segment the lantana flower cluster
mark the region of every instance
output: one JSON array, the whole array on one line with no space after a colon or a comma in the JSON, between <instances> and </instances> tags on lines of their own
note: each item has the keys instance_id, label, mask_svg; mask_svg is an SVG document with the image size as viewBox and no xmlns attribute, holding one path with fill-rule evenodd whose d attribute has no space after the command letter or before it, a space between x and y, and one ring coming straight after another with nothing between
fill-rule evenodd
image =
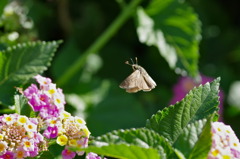
<instances>
[{"instance_id":1,"label":"lantana flower cluster","mask_svg":"<svg viewBox=\"0 0 240 159\"><path fill-rule=\"evenodd\" d=\"M33 111L38 112L40 119L42 122L42 127L45 128L43 134L46 138L51 139L56 138L57 143L62 146L65 146L65 148L62 152L62 157L68 159L74 158L76 154L83 155L84 152L82 151L73 152L67 148L72 147L82 148L88 146L88 140L90 133L86 125L86 123L82 118L73 116L69 113L64 110L65 100L64 95L61 89L56 87L56 84L52 83L51 79L47 78L37 75L35 78L39 85L39 89L34 83L30 86L24 91L24 95L27 97L29 105L32 107Z\"/></svg>"},{"instance_id":2,"label":"lantana flower cluster","mask_svg":"<svg viewBox=\"0 0 240 159\"><path fill-rule=\"evenodd\" d=\"M16 158L35 157L36 156L42 151L46 150L46 141L45 143L44 138L38 131L38 120L35 118L29 118L25 116L16 114L9 114L11 115L6 115L0 116L0 158L7 158L11 159Z\"/></svg>"},{"instance_id":3,"label":"lantana flower cluster","mask_svg":"<svg viewBox=\"0 0 240 159\"><path fill-rule=\"evenodd\" d=\"M56 84L52 83L50 78L46 78L39 75L35 76L35 78L41 87L38 89L37 85L33 84L27 88L24 92L24 94L28 99L28 104L32 107L35 112L39 112L40 117L45 120L60 116L61 112L65 111L64 110L65 99L61 89L60 88L56 88Z\"/></svg>"},{"instance_id":4,"label":"lantana flower cluster","mask_svg":"<svg viewBox=\"0 0 240 159\"><path fill-rule=\"evenodd\" d=\"M219 122L215 122L213 123L212 124L212 146L208 156L208 159L240 159L240 144L238 139L231 127L228 125L223 124L225 123Z\"/></svg>"},{"instance_id":5,"label":"lantana flower cluster","mask_svg":"<svg viewBox=\"0 0 240 159\"><path fill-rule=\"evenodd\" d=\"M65 112L63 117L61 121L62 121L61 128L60 126L57 139L57 143L62 146L65 146L65 150L62 152L62 156L66 158L74 157L76 154L77 153L79 155L83 155L84 153L84 151L79 151L73 152L68 149L70 147L80 148L84 148L88 146L88 139L90 135L90 133L86 125L85 126L86 122L81 118L72 116L66 112Z\"/></svg>"}]
</instances>

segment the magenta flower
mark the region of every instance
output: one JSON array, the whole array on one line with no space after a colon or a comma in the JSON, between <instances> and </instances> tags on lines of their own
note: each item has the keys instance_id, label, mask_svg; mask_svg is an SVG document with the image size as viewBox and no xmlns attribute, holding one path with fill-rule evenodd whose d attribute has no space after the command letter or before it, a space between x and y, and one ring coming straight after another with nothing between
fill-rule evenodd
<instances>
[{"instance_id":1,"label":"magenta flower","mask_svg":"<svg viewBox=\"0 0 240 159\"><path fill-rule=\"evenodd\" d=\"M62 152L62 158L65 159L71 159L75 157L76 155L76 153L67 149L64 149Z\"/></svg>"},{"instance_id":2,"label":"magenta flower","mask_svg":"<svg viewBox=\"0 0 240 159\"><path fill-rule=\"evenodd\" d=\"M64 94L63 94L61 89L57 88L56 89L56 84L51 83L51 79L43 77L39 75L35 76L36 81L38 82L40 86L39 88L35 85L33 84L27 88L24 92L24 94L28 99L29 100L28 102L29 104L35 112L39 112L39 115L43 120L54 117L59 117L60 113L64 110L65 99Z\"/></svg>"},{"instance_id":3,"label":"magenta flower","mask_svg":"<svg viewBox=\"0 0 240 159\"><path fill-rule=\"evenodd\" d=\"M34 157L38 155L39 149L39 148L35 146L33 151L29 151L28 154L30 157Z\"/></svg>"},{"instance_id":4,"label":"magenta flower","mask_svg":"<svg viewBox=\"0 0 240 159\"><path fill-rule=\"evenodd\" d=\"M45 130L43 134L46 138L50 139L51 138L56 138L58 135L58 127L56 126L52 127L48 126L46 130Z\"/></svg>"},{"instance_id":5,"label":"magenta flower","mask_svg":"<svg viewBox=\"0 0 240 159\"><path fill-rule=\"evenodd\" d=\"M12 151L7 151L5 154L0 156L0 159L15 159L15 153L11 152Z\"/></svg>"},{"instance_id":6,"label":"magenta flower","mask_svg":"<svg viewBox=\"0 0 240 159\"><path fill-rule=\"evenodd\" d=\"M30 98L28 102L28 104L32 107L33 111L35 111L36 112L41 110L43 105L42 105L38 95L36 94L32 94L31 98L30 96L29 98Z\"/></svg>"},{"instance_id":7,"label":"magenta flower","mask_svg":"<svg viewBox=\"0 0 240 159\"><path fill-rule=\"evenodd\" d=\"M37 94L38 93L38 89L36 85L35 84L31 84L31 86L30 86L24 91L24 95L29 99L32 95L33 94Z\"/></svg>"},{"instance_id":8,"label":"magenta flower","mask_svg":"<svg viewBox=\"0 0 240 159\"><path fill-rule=\"evenodd\" d=\"M185 97L188 92L196 86L199 86L201 84L203 85L214 80L213 78L202 75L201 76L202 81L200 83L196 83L192 78L188 77L181 77L178 81L173 87L173 97L170 102L170 104L174 104L178 101L180 101ZM219 109L220 119L219 118L220 122L222 120L223 104L224 94L222 90L220 89L219 95L220 97L220 106L219 104L220 111Z\"/></svg>"}]
</instances>

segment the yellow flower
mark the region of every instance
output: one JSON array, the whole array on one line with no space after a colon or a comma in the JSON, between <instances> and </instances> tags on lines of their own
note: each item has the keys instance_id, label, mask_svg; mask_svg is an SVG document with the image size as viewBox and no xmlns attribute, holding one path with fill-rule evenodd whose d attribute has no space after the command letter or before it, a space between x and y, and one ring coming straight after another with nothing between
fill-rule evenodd
<instances>
[{"instance_id":1,"label":"yellow flower","mask_svg":"<svg viewBox=\"0 0 240 159\"><path fill-rule=\"evenodd\" d=\"M7 125L8 123L8 125L13 123L14 121L14 120L10 115L6 115L3 120L4 121L5 121Z\"/></svg>"},{"instance_id":2,"label":"yellow flower","mask_svg":"<svg viewBox=\"0 0 240 159\"><path fill-rule=\"evenodd\" d=\"M212 150L212 154L215 158L219 153L219 151L218 150L214 150L213 152Z\"/></svg>"},{"instance_id":3,"label":"yellow flower","mask_svg":"<svg viewBox=\"0 0 240 159\"><path fill-rule=\"evenodd\" d=\"M5 142L0 142L0 153L1 153L5 151L7 147L7 143Z\"/></svg>"},{"instance_id":4,"label":"yellow flower","mask_svg":"<svg viewBox=\"0 0 240 159\"><path fill-rule=\"evenodd\" d=\"M4 136L3 134L0 134L0 140L3 140Z\"/></svg>"},{"instance_id":5,"label":"yellow flower","mask_svg":"<svg viewBox=\"0 0 240 159\"><path fill-rule=\"evenodd\" d=\"M22 125L26 123L27 123L28 120L26 116L19 116L18 120L17 120L20 125Z\"/></svg>"},{"instance_id":6,"label":"yellow flower","mask_svg":"<svg viewBox=\"0 0 240 159\"><path fill-rule=\"evenodd\" d=\"M79 117L75 117L75 121L80 124L84 124L85 126L86 123L83 119Z\"/></svg>"},{"instance_id":7,"label":"yellow flower","mask_svg":"<svg viewBox=\"0 0 240 159\"><path fill-rule=\"evenodd\" d=\"M87 137L89 138L90 134L90 132L87 127L86 127L82 129L86 136Z\"/></svg>"},{"instance_id":8,"label":"yellow flower","mask_svg":"<svg viewBox=\"0 0 240 159\"><path fill-rule=\"evenodd\" d=\"M55 93L57 91L55 89L51 89L47 91L49 92L48 93L51 95Z\"/></svg>"},{"instance_id":9,"label":"yellow flower","mask_svg":"<svg viewBox=\"0 0 240 159\"><path fill-rule=\"evenodd\" d=\"M27 140L25 140L23 144L25 148L31 148L33 146L31 142Z\"/></svg>"},{"instance_id":10,"label":"yellow flower","mask_svg":"<svg viewBox=\"0 0 240 159\"><path fill-rule=\"evenodd\" d=\"M61 118L64 119L70 117L72 115L68 112L64 111L61 113Z\"/></svg>"},{"instance_id":11,"label":"yellow flower","mask_svg":"<svg viewBox=\"0 0 240 159\"><path fill-rule=\"evenodd\" d=\"M230 159L232 158L228 155L223 155L223 159Z\"/></svg>"},{"instance_id":12,"label":"yellow flower","mask_svg":"<svg viewBox=\"0 0 240 159\"><path fill-rule=\"evenodd\" d=\"M57 142L58 144L62 146L66 145L68 141L68 137L65 135L60 135L59 137L58 135Z\"/></svg>"},{"instance_id":13,"label":"yellow flower","mask_svg":"<svg viewBox=\"0 0 240 159\"><path fill-rule=\"evenodd\" d=\"M77 145L77 140L76 139L73 139L69 140L69 146L71 146L76 147Z\"/></svg>"}]
</instances>

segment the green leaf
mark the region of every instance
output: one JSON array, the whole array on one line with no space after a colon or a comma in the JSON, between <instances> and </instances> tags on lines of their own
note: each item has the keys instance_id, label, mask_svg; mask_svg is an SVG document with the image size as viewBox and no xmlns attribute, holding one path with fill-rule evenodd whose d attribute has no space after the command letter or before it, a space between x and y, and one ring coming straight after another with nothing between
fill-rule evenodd
<instances>
[{"instance_id":1,"label":"green leaf","mask_svg":"<svg viewBox=\"0 0 240 159\"><path fill-rule=\"evenodd\" d=\"M147 127L156 131L161 135L165 137L172 143L174 143L187 125L201 119L203 119L213 114L218 110L219 100L218 101L219 84L220 78L217 79L210 83L206 83L205 85L201 85L197 88L195 88L188 93L184 99L174 105L170 106L166 108L161 111L159 111L148 120L147 121Z\"/></svg>"},{"instance_id":2,"label":"green leaf","mask_svg":"<svg viewBox=\"0 0 240 159\"><path fill-rule=\"evenodd\" d=\"M1 0L0 3L0 18L2 14L5 6L7 5L8 1L9 0Z\"/></svg>"},{"instance_id":3,"label":"green leaf","mask_svg":"<svg viewBox=\"0 0 240 159\"><path fill-rule=\"evenodd\" d=\"M198 68L197 64L199 55L198 50L199 50L200 32L200 22L196 14L191 7L182 1L176 0L153 0L146 9L139 8L137 12L137 31L140 42L144 43L150 46L156 46L161 54L166 60L171 68L182 74L187 72L190 76L195 77L198 75Z\"/></svg>"},{"instance_id":4,"label":"green leaf","mask_svg":"<svg viewBox=\"0 0 240 159\"><path fill-rule=\"evenodd\" d=\"M52 41L54 42L32 42L20 44L16 45L17 46L10 47L3 51L0 51L0 102L7 105L12 104L11 100L10 100L13 95L14 91L14 87L24 84L35 75L40 74L47 69L48 66L50 66L50 62L56 50L60 43L61 42Z\"/></svg>"},{"instance_id":5,"label":"green leaf","mask_svg":"<svg viewBox=\"0 0 240 159\"><path fill-rule=\"evenodd\" d=\"M55 154L51 154L53 153L49 151L45 151L43 152L35 158L38 159L42 159L51 158L55 158L57 157L53 155Z\"/></svg>"},{"instance_id":6,"label":"green leaf","mask_svg":"<svg viewBox=\"0 0 240 159\"><path fill-rule=\"evenodd\" d=\"M14 100L15 112L18 114L25 115L29 117L31 113L33 113L31 108L29 104L28 106L27 100L28 101L26 97L23 95L14 95Z\"/></svg>"},{"instance_id":7,"label":"green leaf","mask_svg":"<svg viewBox=\"0 0 240 159\"><path fill-rule=\"evenodd\" d=\"M120 130L111 132L96 138L96 139L93 144L96 146L108 145L115 144L119 144L134 145L145 148L152 148L157 149L161 157L161 158L166 159L173 155L174 152L170 144L161 136L157 133L151 130L144 128L140 128L138 129Z\"/></svg>"},{"instance_id":8,"label":"green leaf","mask_svg":"<svg viewBox=\"0 0 240 159\"><path fill-rule=\"evenodd\" d=\"M204 120L199 120L193 123L187 125L184 129L182 133L176 141L173 146L184 154L185 158L192 159L200 159L207 158L208 152L210 151L211 145L211 119L208 120L208 122L205 118Z\"/></svg>"},{"instance_id":9,"label":"green leaf","mask_svg":"<svg viewBox=\"0 0 240 159\"><path fill-rule=\"evenodd\" d=\"M144 148L134 145L118 144L120 145L112 144L107 146L97 147L89 146L88 148L84 149L84 151L89 152L94 152L100 155L109 156L107 157L112 157L120 159L151 159L158 159L160 158L159 154L157 150L152 148Z\"/></svg>"}]
</instances>

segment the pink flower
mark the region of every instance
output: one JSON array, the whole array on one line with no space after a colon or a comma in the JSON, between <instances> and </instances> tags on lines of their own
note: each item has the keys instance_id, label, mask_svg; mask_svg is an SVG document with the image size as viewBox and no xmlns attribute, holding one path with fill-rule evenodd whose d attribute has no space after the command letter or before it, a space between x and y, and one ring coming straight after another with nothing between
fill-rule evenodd
<instances>
[{"instance_id":1,"label":"pink flower","mask_svg":"<svg viewBox=\"0 0 240 159\"><path fill-rule=\"evenodd\" d=\"M18 149L17 147L16 154L16 158L20 158L18 159L25 158L27 156L27 152L21 147L19 147Z\"/></svg>"},{"instance_id":2,"label":"pink flower","mask_svg":"<svg viewBox=\"0 0 240 159\"><path fill-rule=\"evenodd\" d=\"M170 102L170 104L174 104L178 101L180 101L185 97L188 92L196 86L199 86L201 84L203 85L214 80L213 78L202 75L201 76L201 80L203 80L199 83L196 83L192 78L188 77L181 77L178 81L173 87L173 97ZM220 119L219 119L221 122L222 118L223 108L223 104L224 94L222 90L220 89L219 95L220 97L220 106L219 104L220 111L219 109Z\"/></svg>"},{"instance_id":3,"label":"pink flower","mask_svg":"<svg viewBox=\"0 0 240 159\"><path fill-rule=\"evenodd\" d=\"M34 149L34 145L35 147L34 142L34 140L33 139L23 138L22 143L23 149L26 151L33 151Z\"/></svg>"},{"instance_id":4,"label":"pink flower","mask_svg":"<svg viewBox=\"0 0 240 159\"><path fill-rule=\"evenodd\" d=\"M44 141L44 137L39 133L35 133L34 135L34 139L33 137L35 143L37 143L37 144Z\"/></svg>"},{"instance_id":5,"label":"pink flower","mask_svg":"<svg viewBox=\"0 0 240 159\"><path fill-rule=\"evenodd\" d=\"M34 84L30 84L32 85L28 87L24 92L24 94L28 99L31 98L32 94L37 94L38 93L38 89L36 85Z\"/></svg>"},{"instance_id":6,"label":"pink flower","mask_svg":"<svg viewBox=\"0 0 240 159\"><path fill-rule=\"evenodd\" d=\"M240 150L238 150L231 148L230 150L234 157L239 159L240 157Z\"/></svg>"},{"instance_id":7,"label":"pink flower","mask_svg":"<svg viewBox=\"0 0 240 159\"><path fill-rule=\"evenodd\" d=\"M52 118L56 117L59 117L60 113L60 110L54 105L51 104L43 106L41 110L40 111L39 115L44 119L46 119L44 120Z\"/></svg>"},{"instance_id":8,"label":"pink flower","mask_svg":"<svg viewBox=\"0 0 240 159\"><path fill-rule=\"evenodd\" d=\"M62 155L63 159L71 159L75 157L76 153L67 149L65 149L62 151Z\"/></svg>"},{"instance_id":9,"label":"pink flower","mask_svg":"<svg viewBox=\"0 0 240 159\"><path fill-rule=\"evenodd\" d=\"M42 148L46 146L46 144L43 140L43 136L39 133L37 129L36 129L38 124L37 119L29 118L25 116L16 114L11 114L9 115L4 115L0 117L0 129L1 143L0 141L1 147L1 156L0 158L18 158L33 157L39 154L39 152L44 150ZM41 148L41 150L38 149Z\"/></svg>"},{"instance_id":10,"label":"pink flower","mask_svg":"<svg viewBox=\"0 0 240 159\"><path fill-rule=\"evenodd\" d=\"M29 151L29 155L30 157L34 157L38 155L39 148L38 147L34 147L33 151Z\"/></svg>"},{"instance_id":11,"label":"pink flower","mask_svg":"<svg viewBox=\"0 0 240 159\"><path fill-rule=\"evenodd\" d=\"M231 127L221 122L216 122L212 123L212 146L210 151L208 155L208 159L214 159L231 158L235 159L240 158L240 143L234 132Z\"/></svg>"},{"instance_id":12,"label":"pink flower","mask_svg":"<svg viewBox=\"0 0 240 159\"><path fill-rule=\"evenodd\" d=\"M58 117L61 111L62 112L64 109L65 99L64 94L63 94L61 89L57 88L56 89L56 84L51 83L51 79L43 77L39 75L38 74L35 78L39 84L40 86L40 88L33 84L27 88L24 92L24 94L28 99L29 100L28 102L35 112L40 112L39 115L42 119L48 119L54 117Z\"/></svg>"},{"instance_id":13,"label":"pink flower","mask_svg":"<svg viewBox=\"0 0 240 159\"><path fill-rule=\"evenodd\" d=\"M87 154L86 159L103 159L95 153L91 152ZM105 159L105 158L104 157L104 159Z\"/></svg>"},{"instance_id":14,"label":"pink flower","mask_svg":"<svg viewBox=\"0 0 240 159\"><path fill-rule=\"evenodd\" d=\"M50 78L46 78L39 75L37 75L34 77L39 84L40 84L40 88L44 90L48 90L49 88L49 86L51 83L52 82Z\"/></svg>"}]
</instances>

